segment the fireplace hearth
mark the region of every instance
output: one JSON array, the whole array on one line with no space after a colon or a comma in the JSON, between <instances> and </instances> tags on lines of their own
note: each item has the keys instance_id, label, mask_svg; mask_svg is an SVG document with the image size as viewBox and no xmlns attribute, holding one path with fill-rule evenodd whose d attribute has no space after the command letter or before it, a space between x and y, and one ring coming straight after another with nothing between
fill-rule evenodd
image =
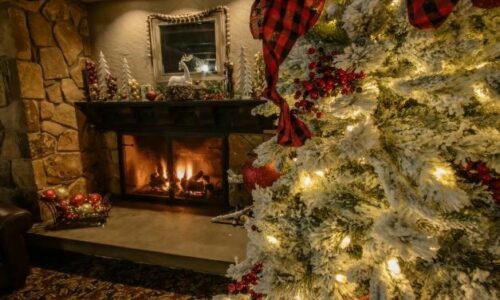
<instances>
[{"instance_id":1,"label":"fireplace hearth","mask_svg":"<svg viewBox=\"0 0 500 300\"><path fill-rule=\"evenodd\" d=\"M228 100L226 101L176 101L154 102L80 102L76 105L96 128L105 131L114 131L117 137L120 183L120 193L113 195L115 199L146 201L180 205L203 205L225 207L230 205L227 171L231 168L230 161L244 162L247 158L246 154L231 148L230 137L248 134L261 134L266 130L273 130L273 117L252 116L251 110L266 101L254 100ZM238 153L238 157L234 158L234 153Z\"/></svg>"}]
</instances>

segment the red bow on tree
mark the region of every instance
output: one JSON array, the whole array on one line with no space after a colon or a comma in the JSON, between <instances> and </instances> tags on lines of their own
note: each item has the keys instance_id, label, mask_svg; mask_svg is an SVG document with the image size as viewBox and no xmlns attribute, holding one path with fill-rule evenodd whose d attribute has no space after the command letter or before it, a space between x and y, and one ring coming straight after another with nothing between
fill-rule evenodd
<instances>
[{"instance_id":1,"label":"red bow on tree","mask_svg":"<svg viewBox=\"0 0 500 300\"><path fill-rule=\"evenodd\" d=\"M420 29L438 28L447 18L451 13L459 0L407 0L407 5L409 20L412 25ZM494 8L500 6L500 0L472 0L473 5L480 8Z\"/></svg>"},{"instance_id":2,"label":"red bow on tree","mask_svg":"<svg viewBox=\"0 0 500 300\"><path fill-rule=\"evenodd\" d=\"M279 66L288 55L298 38L306 33L311 27L315 25L320 15L324 5L325 0L256 0L252 6L251 17L251 30L254 37L263 40L263 54L266 65L266 79L267 87L264 92L263 96L269 99L279 106L281 111L278 128L278 143L282 145L298 147L302 146L306 140L312 136L312 135L306 124L291 112L287 102L281 97L276 88L279 77Z\"/></svg>"}]
</instances>

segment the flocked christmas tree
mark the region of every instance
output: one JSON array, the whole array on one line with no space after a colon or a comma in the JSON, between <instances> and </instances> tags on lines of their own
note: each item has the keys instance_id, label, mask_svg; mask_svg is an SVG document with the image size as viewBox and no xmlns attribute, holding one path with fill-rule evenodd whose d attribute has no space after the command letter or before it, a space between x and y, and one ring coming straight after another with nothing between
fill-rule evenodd
<instances>
[{"instance_id":1,"label":"flocked christmas tree","mask_svg":"<svg viewBox=\"0 0 500 300\"><path fill-rule=\"evenodd\" d=\"M252 87L252 75L250 67L248 61L247 57L246 48L242 46L240 50L239 61L239 71L238 82L239 92L243 100L244 99L250 99L252 95L253 88Z\"/></svg>"},{"instance_id":2,"label":"flocked christmas tree","mask_svg":"<svg viewBox=\"0 0 500 300\"><path fill-rule=\"evenodd\" d=\"M499 9L478 9L468 0L459 1L451 14L438 29L420 31L408 22L406 1L400 0L329 0L320 23L294 49L282 69L281 90L313 131L313 137L300 148L279 146L275 138L258 147L256 166L272 162L283 175L269 188L255 188L253 217L246 225L250 237L246 260L230 268L229 274L236 281L228 286L231 299L414 299L498 299L500 276L498 269L500 250L499 226L500 178L500 78L498 36L500 25ZM267 104L259 112L268 113L275 108Z\"/></svg>"}]
</instances>

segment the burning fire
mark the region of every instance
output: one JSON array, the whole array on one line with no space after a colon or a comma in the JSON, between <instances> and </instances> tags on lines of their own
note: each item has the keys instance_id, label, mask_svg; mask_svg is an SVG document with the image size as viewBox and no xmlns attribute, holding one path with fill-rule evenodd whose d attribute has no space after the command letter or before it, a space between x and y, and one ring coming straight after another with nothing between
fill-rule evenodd
<instances>
[{"instance_id":1,"label":"burning fire","mask_svg":"<svg viewBox=\"0 0 500 300\"><path fill-rule=\"evenodd\" d=\"M173 188L174 188L176 196L187 197L191 196L200 197L210 196L213 192L215 187L213 183L211 183L210 177L201 170L194 173L193 161L182 161L177 164L174 171L173 178L169 178L168 174L167 163L163 158L157 165L156 170L153 174L150 175L150 180L149 185L153 191L162 192L169 192Z\"/></svg>"},{"instance_id":2,"label":"burning fire","mask_svg":"<svg viewBox=\"0 0 500 300\"><path fill-rule=\"evenodd\" d=\"M192 178L193 174L193 167L192 162L188 161L186 164L186 162L178 164L176 168L176 173L177 179L180 179L184 178L188 179Z\"/></svg>"}]
</instances>

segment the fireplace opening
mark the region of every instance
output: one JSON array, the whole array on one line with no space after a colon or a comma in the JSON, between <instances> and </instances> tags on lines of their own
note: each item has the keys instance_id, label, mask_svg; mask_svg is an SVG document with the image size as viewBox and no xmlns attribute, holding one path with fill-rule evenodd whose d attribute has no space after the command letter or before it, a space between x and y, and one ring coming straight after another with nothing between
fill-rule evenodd
<instances>
[{"instance_id":1,"label":"fireplace opening","mask_svg":"<svg viewBox=\"0 0 500 300\"><path fill-rule=\"evenodd\" d=\"M224 175L227 170L227 153L225 145L226 141L224 137L200 136L183 136L123 134L121 140L122 193L129 198L159 200L165 202L172 200L183 203L199 203L220 205L227 203L227 180Z\"/></svg>"}]
</instances>

